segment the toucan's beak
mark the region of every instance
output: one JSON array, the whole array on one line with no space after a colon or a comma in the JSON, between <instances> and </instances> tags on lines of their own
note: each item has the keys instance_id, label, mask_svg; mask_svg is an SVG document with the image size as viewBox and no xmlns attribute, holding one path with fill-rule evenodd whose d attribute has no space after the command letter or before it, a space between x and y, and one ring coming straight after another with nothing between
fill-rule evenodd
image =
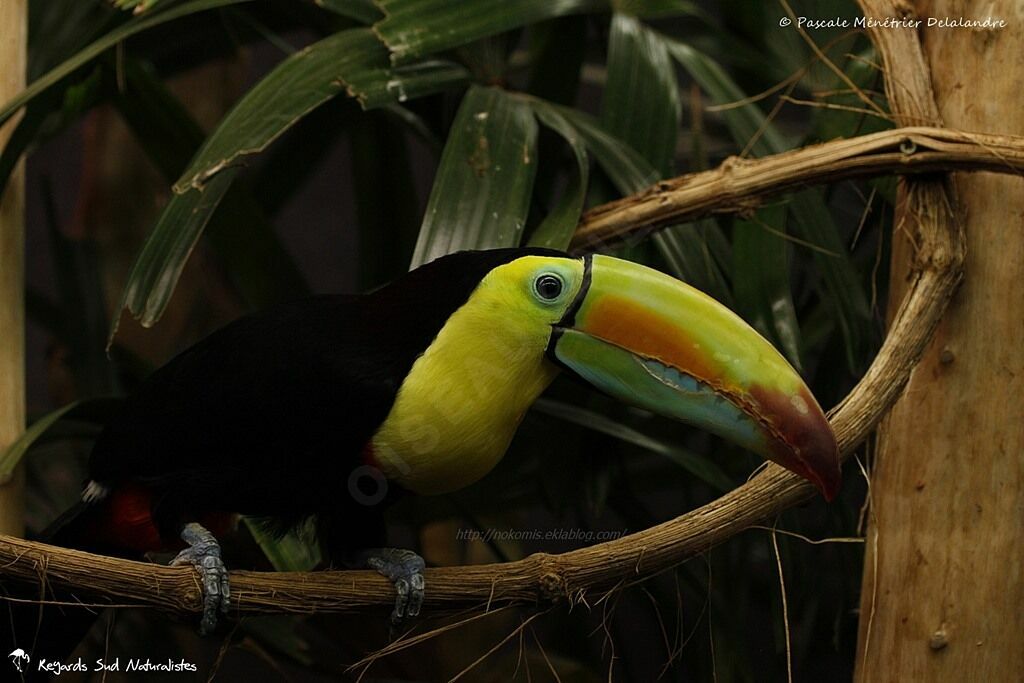
<instances>
[{"instance_id":1,"label":"toucan's beak","mask_svg":"<svg viewBox=\"0 0 1024 683\"><path fill-rule=\"evenodd\" d=\"M729 309L694 288L650 268L607 256L586 256L584 282L571 308L553 331L548 350L548 358L620 401L705 429L780 464L816 485L828 501L838 492L840 477L837 443L826 416L798 374L771 344Z\"/></svg>"}]
</instances>

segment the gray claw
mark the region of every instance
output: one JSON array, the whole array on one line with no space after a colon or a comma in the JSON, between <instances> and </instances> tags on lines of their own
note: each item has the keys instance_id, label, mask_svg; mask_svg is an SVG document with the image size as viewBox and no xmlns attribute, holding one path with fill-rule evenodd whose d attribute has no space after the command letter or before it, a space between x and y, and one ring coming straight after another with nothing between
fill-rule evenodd
<instances>
[{"instance_id":1,"label":"gray claw","mask_svg":"<svg viewBox=\"0 0 1024 683\"><path fill-rule=\"evenodd\" d=\"M227 570L221 558L221 549L216 539L208 530L196 523L189 523L182 529L181 538L190 545L178 554L171 562L172 566L190 564L199 572L203 595L204 607L199 629L200 635L206 635L212 632L216 626L218 611L227 615L230 605L230 585Z\"/></svg>"},{"instance_id":2,"label":"gray claw","mask_svg":"<svg viewBox=\"0 0 1024 683\"><path fill-rule=\"evenodd\" d=\"M392 623L398 624L404 618L406 608L409 598L410 587L407 579L403 578L399 578L394 583L396 591L396 600L394 609L391 618Z\"/></svg>"},{"instance_id":3,"label":"gray claw","mask_svg":"<svg viewBox=\"0 0 1024 683\"><path fill-rule=\"evenodd\" d=\"M418 573L411 578L411 591L407 607L407 615L411 618L419 615L422 605L425 593L425 582L422 574Z\"/></svg>"},{"instance_id":4,"label":"gray claw","mask_svg":"<svg viewBox=\"0 0 1024 683\"><path fill-rule=\"evenodd\" d=\"M425 593L425 581L422 573L425 567L424 559L410 550L390 548L382 548L366 551L366 564L390 580L396 589L395 606L390 618L393 625L398 625L406 618L416 617L420 613Z\"/></svg>"}]
</instances>

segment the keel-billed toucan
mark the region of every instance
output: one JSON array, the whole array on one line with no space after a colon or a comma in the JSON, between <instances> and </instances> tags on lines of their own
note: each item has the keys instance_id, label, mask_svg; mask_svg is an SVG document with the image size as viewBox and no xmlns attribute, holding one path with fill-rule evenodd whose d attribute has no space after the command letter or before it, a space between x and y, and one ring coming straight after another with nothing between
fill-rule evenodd
<instances>
[{"instance_id":1,"label":"keel-billed toucan","mask_svg":"<svg viewBox=\"0 0 1024 683\"><path fill-rule=\"evenodd\" d=\"M823 412L799 376L770 344L728 309L693 288L647 267L599 254L576 258L548 249L503 249L459 253L435 260L369 295L314 297L237 320L188 349L151 375L102 433L92 453L82 502L60 520L52 540L70 546L127 555L187 545L175 561L194 564L203 578L207 604L201 627L208 630L228 603L229 588L215 537L233 512L262 517L284 530L313 516L326 551L337 560L359 558L394 581L399 594L393 616L416 615L423 595L422 560L412 552L383 549L382 509L402 493L435 494L457 490L483 477L502 457L525 412L561 370L624 402L710 430L807 478L831 500L840 480L836 442Z\"/></svg>"}]
</instances>

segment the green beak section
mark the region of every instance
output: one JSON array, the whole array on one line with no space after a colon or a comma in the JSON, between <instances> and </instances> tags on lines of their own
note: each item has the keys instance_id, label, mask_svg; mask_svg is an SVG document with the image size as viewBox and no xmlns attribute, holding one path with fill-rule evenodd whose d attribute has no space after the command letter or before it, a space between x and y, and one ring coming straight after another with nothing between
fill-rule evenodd
<instances>
[{"instance_id":1,"label":"green beak section","mask_svg":"<svg viewBox=\"0 0 1024 683\"><path fill-rule=\"evenodd\" d=\"M838 491L840 480L838 452L834 436L822 410L798 374L771 344L730 310L699 291L658 271L608 256L586 256L584 284L569 314L554 330L548 356L585 381L622 402L705 429L777 463L813 482L830 501Z\"/></svg>"}]
</instances>

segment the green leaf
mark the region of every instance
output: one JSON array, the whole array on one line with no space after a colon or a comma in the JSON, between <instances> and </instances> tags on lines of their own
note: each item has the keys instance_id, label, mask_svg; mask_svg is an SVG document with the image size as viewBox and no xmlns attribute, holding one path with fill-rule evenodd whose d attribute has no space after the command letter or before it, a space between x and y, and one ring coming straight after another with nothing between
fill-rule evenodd
<instances>
[{"instance_id":1,"label":"green leaf","mask_svg":"<svg viewBox=\"0 0 1024 683\"><path fill-rule=\"evenodd\" d=\"M703 220L684 225L672 226L656 233L652 238L670 273L704 292L729 307L734 307L734 299L728 283L717 261L713 257L708 243L711 239L724 238L717 223L713 220Z\"/></svg>"},{"instance_id":2,"label":"green leaf","mask_svg":"<svg viewBox=\"0 0 1024 683\"><path fill-rule=\"evenodd\" d=\"M193 0L164 11L137 17L114 29L32 83L18 95L0 108L0 126L16 112L35 98L110 48L143 31L179 18L200 12L251 1L249 0Z\"/></svg>"},{"instance_id":3,"label":"green leaf","mask_svg":"<svg viewBox=\"0 0 1024 683\"><path fill-rule=\"evenodd\" d=\"M213 213L226 193L239 169L231 168L217 175L201 189L190 189L185 194L173 196L146 241L129 274L118 311L126 308L147 328L157 322L165 309L186 262ZM115 317L108 340L108 347L113 341L119 325L119 317Z\"/></svg>"},{"instance_id":4,"label":"green leaf","mask_svg":"<svg viewBox=\"0 0 1024 683\"><path fill-rule=\"evenodd\" d=\"M243 520L254 539L260 547L276 571L284 571L301 572L313 570L321 561L321 554L317 544L309 542L302 537L307 534L291 531L278 538L267 532L259 520L243 517Z\"/></svg>"},{"instance_id":5,"label":"green leaf","mask_svg":"<svg viewBox=\"0 0 1024 683\"><path fill-rule=\"evenodd\" d=\"M800 333L790 288L789 267L787 257L787 244L783 238L768 229L785 225L786 209L785 205L776 205L757 212L756 220L736 220L733 225L734 285L738 312L761 334L775 343L798 370L802 367L799 347Z\"/></svg>"},{"instance_id":6,"label":"green leaf","mask_svg":"<svg viewBox=\"0 0 1024 683\"><path fill-rule=\"evenodd\" d=\"M671 54L710 98L714 105L730 104L746 99L746 95L725 71L712 59L685 43L662 36L662 40ZM726 108L721 114L737 145L742 149L760 132L759 140L750 148L755 156L764 156L784 151L792 147L792 143L779 133L776 127L768 123L765 116L755 104L748 103L741 106Z\"/></svg>"},{"instance_id":7,"label":"green leaf","mask_svg":"<svg viewBox=\"0 0 1024 683\"><path fill-rule=\"evenodd\" d=\"M824 299L835 311L845 344L846 357L851 372L857 372L866 357L870 337L873 328L866 293L857 271L850 258L848 250L834 223L820 190L813 190L790 198L789 209L793 216L792 224L797 237L806 243L814 246L812 253L825 284Z\"/></svg>"},{"instance_id":8,"label":"green leaf","mask_svg":"<svg viewBox=\"0 0 1024 683\"><path fill-rule=\"evenodd\" d=\"M713 219L702 219L689 224L662 232L666 239L678 241L683 235L692 233L692 237L685 243L676 245L668 245L660 251L670 270L694 286L731 308L734 306L734 298L723 270L723 264L731 268L731 248L717 221Z\"/></svg>"},{"instance_id":9,"label":"green leaf","mask_svg":"<svg viewBox=\"0 0 1024 683\"><path fill-rule=\"evenodd\" d=\"M535 99L531 101L531 106L540 116L542 112L553 112L571 124L584 142L587 148L621 194L628 195L646 188L658 180L659 175L656 169L634 149L602 128L599 122L591 116L581 111Z\"/></svg>"},{"instance_id":10,"label":"green leaf","mask_svg":"<svg viewBox=\"0 0 1024 683\"><path fill-rule=\"evenodd\" d=\"M813 113L813 140L828 140L855 135L864 135L891 128L893 123L877 116L863 113L867 106L856 93L848 92L848 86L840 77L830 71L831 77L822 89L836 91L826 99L831 104L852 109L846 110L828 107L814 108ZM843 70L847 77L864 92L880 89L882 81L882 75L876 67L879 62L879 57L873 45L869 44L855 55L847 55Z\"/></svg>"},{"instance_id":11,"label":"green leaf","mask_svg":"<svg viewBox=\"0 0 1024 683\"><path fill-rule=\"evenodd\" d=\"M460 67L437 60L394 70L388 66L386 50L370 29L352 29L334 34L302 50L282 62L242 98L223 119L175 186L175 191L180 194L191 188L200 188L218 173L241 163L248 156L258 154L305 115L346 89L366 106L379 106L437 91L464 80L467 73Z\"/></svg>"},{"instance_id":12,"label":"green leaf","mask_svg":"<svg viewBox=\"0 0 1024 683\"><path fill-rule=\"evenodd\" d=\"M711 18L697 3L686 0L612 0L612 4L616 12L648 19L680 16L695 17L710 22Z\"/></svg>"},{"instance_id":13,"label":"green leaf","mask_svg":"<svg viewBox=\"0 0 1024 683\"><path fill-rule=\"evenodd\" d=\"M620 194L625 195L640 191L654 183L659 177L658 172L641 156L632 147L605 131L595 119L586 113L570 108L535 100L533 104L535 110L551 109L569 121L580 135L589 151ZM598 240L581 246L588 251L600 251L605 245ZM627 242L624 249L633 249L643 237L637 234L632 242ZM603 190L603 185L598 185L602 202L610 199ZM644 259L632 254L623 254L623 258Z\"/></svg>"},{"instance_id":14,"label":"green leaf","mask_svg":"<svg viewBox=\"0 0 1024 683\"><path fill-rule=\"evenodd\" d=\"M119 9L124 10L130 10L136 14L141 14L151 9L161 2L161 0L112 0L114 5Z\"/></svg>"},{"instance_id":15,"label":"green leaf","mask_svg":"<svg viewBox=\"0 0 1024 683\"><path fill-rule=\"evenodd\" d=\"M123 402L119 397L99 397L75 401L38 419L13 443L0 453L0 483L8 481L17 466L33 444L40 440L59 422L66 419L71 420L94 422L105 422Z\"/></svg>"},{"instance_id":16,"label":"green leaf","mask_svg":"<svg viewBox=\"0 0 1024 683\"><path fill-rule=\"evenodd\" d=\"M606 10L608 6L607 0L458 0L376 0L376 5L385 13L385 18L375 25L374 29L392 52L392 61L397 64L430 54L462 46L477 40L541 21L564 15Z\"/></svg>"},{"instance_id":17,"label":"green leaf","mask_svg":"<svg viewBox=\"0 0 1024 683\"><path fill-rule=\"evenodd\" d=\"M458 61L466 66L472 72L474 81L483 84L493 84L505 82L508 65L508 59L514 46L518 41L519 31L511 31L506 33L491 36L480 39L459 47L453 51Z\"/></svg>"},{"instance_id":18,"label":"green leaf","mask_svg":"<svg viewBox=\"0 0 1024 683\"><path fill-rule=\"evenodd\" d=\"M209 225L210 244L221 259L230 280L251 308L258 309L309 293L305 280L246 184L236 184L227 192L220 210L213 213ZM127 58L123 63L123 86L113 95L114 103L150 160L170 182L177 178L204 140L203 131L185 108L165 86L158 76L135 59Z\"/></svg>"},{"instance_id":19,"label":"green leaf","mask_svg":"<svg viewBox=\"0 0 1024 683\"><path fill-rule=\"evenodd\" d=\"M713 462L705 457L693 453L676 445L662 441L614 420L598 412L553 399L541 398L534 403L533 408L540 412L595 431L634 445L667 458L716 490L725 492L732 489L734 485L729 476Z\"/></svg>"},{"instance_id":20,"label":"green leaf","mask_svg":"<svg viewBox=\"0 0 1024 683\"><path fill-rule=\"evenodd\" d=\"M384 16L371 0L314 0L315 4L339 15L367 25L373 24Z\"/></svg>"},{"instance_id":21,"label":"green leaf","mask_svg":"<svg viewBox=\"0 0 1024 683\"><path fill-rule=\"evenodd\" d=\"M114 10L105 3L73 0L29 0L28 5L29 12L28 41L28 82L32 82L117 26L126 22L128 18Z\"/></svg>"},{"instance_id":22,"label":"green leaf","mask_svg":"<svg viewBox=\"0 0 1024 683\"><path fill-rule=\"evenodd\" d=\"M824 279L826 292L824 298L834 307L843 336L849 365L853 371L866 351L870 326L865 324L870 318L865 291L837 228L820 193L812 191L793 196L787 205L793 217L791 225L801 240L815 246L813 256ZM666 38L666 43L674 56L717 105L743 100L746 96L718 64L689 45ZM768 122L756 105L749 104L724 110L722 114L738 145L746 147L760 130L762 134L750 148L756 156L778 153L790 148L789 142ZM772 306L773 315L788 318L774 322L773 329L793 331L798 329L790 294ZM782 296L775 282L754 282L749 285L737 284L737 279L768 276L767 270L761 269L754 271L733 271L734 286L750 291L774 290ZM786 246L782 238L762 243L762 248L774 249L777 253L765 259L784 264ZM787 355L795 353L795 348L786 349ZM757 302L750 302L750 308L758 308ZM780 231L780 226L770 226Z\"/></svg>"},{"instance_id":23,"label":"green leaf","mask_svg":"<svg viewBox=\"0 0 1024 683\"><path fill-rule=\"evenodd\" d=\"M674 67L664 42L637 19L628 15L616 14L612 20L608 54L608 74L602 107L602 124L605 130L628 143L664 176L671 173L681 113L681 107Z\"/></svg>"},{"instance_id":24,"label":"green leaf","mask_svg":"<svg viewBox=\"0 0 1024 683\"><path fill-rule=\"evenodd\" d=\"M286 206L296 193L301 191L323 166L327 159L337 148L337 142L342 134L363 118L363 112L357 102L347 98L334 98L315 110L301 120L264 153L258 165L252 170L250 182L252 195L259 198L259 204L268 217L276 216ZM172 181L179 176L180 172L174 174Z\"/></svg>"},{"instance_id":25,"label":"green leaf","mask_svg":"<svg viewBox=\"0 0 1024 683\"><path fill-rule=\"evenodd\" d=\"M519 244L529 207L536 167L537 124L529 105L522 97L511 95L500 89L472 86L465 95L451 128L434 182L412 261L414 268L445 254L460 250L515 246Z\"/></svg>"},{"instance_id":26,"label":"green leaf","mask_svg":"<svg viewBox=\"0 0 1024 683\"><path fill-rule=\"evenodd\" d=\"M175 185L175 192L180 195L191 189L201 189L216 175L241 164L246 157L258 154L303 117L322 104L345 90L349 79L355 72L379 68L385 55L384 49L369 29L352 29L334 34L285 59L247 93L225 116Z\"/></svg>"},{"instance_id":27,"label":"green leaf","mask_svg":"<svg viewBox=\"0 0 1024 683\"><path fill-rule=\"evenodd\" d=\"M172 294L187 259L238 172L243 159L260 152L304 116L344 89L350 77L365 86L375 78L389 78L385 51L370 29L354 29L340 32L314 44L286 59L258 83L232 108L193 159L189 167L175 185L175 191L135 262L122 297L122 304L145 326L151 326L160 318ZM420 77L411 77L416 95L441 82L435 81L428 87ZM110 334L111 341L118 327L116 320Z\"/></svg>"},{"instance_id":28,"label":"green leaf","mask_svg":"<svg viewBox=\"0 0 1024 683\"><path fill-rule=\"evenodd\" d=\"M347 79L350 93L357 97L364 109L369 110L407 101L425 95L449 89L468 83L469 73L464 67L449 61L437 59L423 61L391 68L383 59L386 53L382 49L380 53L382 60L378 68L353 71Z\"/></svg>"},{"instance_id":29,"label":"green leaf","mask_svg":"<svg viewBox=\"0 0 1024 683\"><path fill-rule=\"evenodd\" d=\"M681 115L681 107L674 64L664 41L633 16L617 13L612 20L608 57L608 76L602 111L604 129L635 148L663 177L671 175ZM714 260L708 258L710 251L705 241L706 232L719 230L716 223L708 222L699 231L692 226L673 226L654 234L653 241L671 272L726 303L731 299L725 279Z\"/></svg>"},{"instance_id":30,"label":"green leaf","mask_svg":"<svg viewBox=\"0 0 1024 683\"><path fill-rule=\"evenodd\" d=\"M531 100L532 105L538 116L559 116L571 125L585 143L587 148L621 194L628 195L647 188L657 180L659 175L656 169L629 145L607 132L590 116L580 111L538 100ZM713 255L725 240L716 225L698 224L691 227L679 227L662 238L662 252L671 268L705 291L727 304L731 302L728 286ZM696 246L681 247L677 241L678 235L693 232L697 235ZM601 245L593 244L586 247L591 250L600 249Z\"/></svg>"},{"instance_id":31,"label":"green leaf","mask_svg":"<svg viewBox=\"0 0 1024 683\"><path fill-rule=\"evenodd\" d=\"M536 229L530 239L529 245L563 250L568 247L582 211L585 199L589 176L589 163L585 145L574 128L558 113L550 109L538 108L533 111L544 125L558 133L571 148L576 164L576 174L572 175L561 198L555 207Z\"/></svg>"}]
</instances>

